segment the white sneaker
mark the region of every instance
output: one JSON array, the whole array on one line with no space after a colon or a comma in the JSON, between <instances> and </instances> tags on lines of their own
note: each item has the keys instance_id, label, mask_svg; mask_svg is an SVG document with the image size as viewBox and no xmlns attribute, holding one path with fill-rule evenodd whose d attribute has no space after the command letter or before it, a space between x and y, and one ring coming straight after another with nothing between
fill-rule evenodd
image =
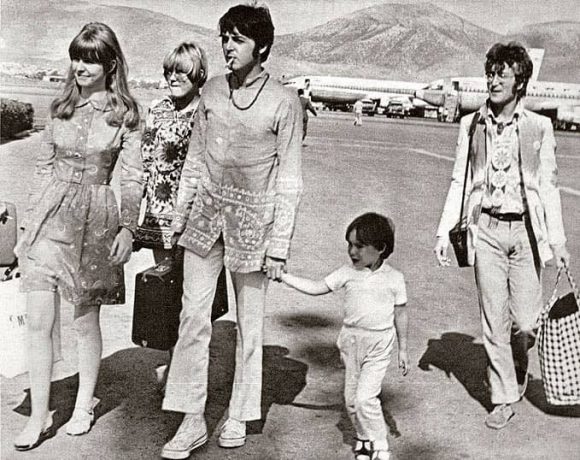
<instances>
[{"instance_id":1,"label":"white sneaker","mask_svg":"<svg viewBox=\"0 0 580 460\"><path fill-rule=\"evenodd\" d=\"M173 459L177 460L186 459L191 455L191 452L207 442L207 429L205 421L202 417L192 414L186 414L174 437L167 443L164 446L161 453L161 457L168 459Z\"/></svg>"},{"instance_id":2,"label":"white sneaker","mask_svg":"<svg viewBox=\"0 0 580 460\"><path fill-rule=\"evenodd\" d=\"M218 440L218 446L225 448L232 448L244 446L246 439L246 422L237 420L232 418L228 418L222 427Z\"/></svg>"}]
</instances>

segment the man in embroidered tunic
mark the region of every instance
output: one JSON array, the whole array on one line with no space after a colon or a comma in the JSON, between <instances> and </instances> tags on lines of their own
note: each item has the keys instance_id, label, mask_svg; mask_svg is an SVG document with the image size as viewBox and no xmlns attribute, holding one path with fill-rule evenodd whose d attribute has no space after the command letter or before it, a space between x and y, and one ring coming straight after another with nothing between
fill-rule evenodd
<instances>
[{"instance_id":1,"label":"man in embroidered tunic","mask_svg":"<svg viewBox=\"0 0 580 460\"><path fill-rule=\"evenodd\" d=\"M179 335L169 372L163 409L182 412L186 414L175 436L163 449L162 455L167 458L184 458L208 440L204 414L207 395L211 307L218 275L223 265L230 271L236 295L238 332L234 382L227 421L222 428L218 442L221 447L239 447L246 441L245 421L261 419L261 393L263 316L268 279L280 279L288 256L302 184L301 167L302 109L296 92L284 87L268 75L261 65L267 58L273 41L273 27L268 10L264 7L240 5L230 9L220 20L222 48L231 73L213 78L205 85L196 116L189 149L181 177L173 228L181 246L185 247L183 310L181 314Z\"/></svg>"},{"instance_id":2,"label":"man in embroidered tunic","mask_svg":"<svg viewBox=\"0 0 580 460\"><path fill-rule=\"evenodd\" d=\"M541 270L546 261L554 257L558 266L569 264L570 256L566 248L555 157L556 144L550 119L524 109L523 101L533 65L525 49L519 44L512 42L506 45L498 43L488 51L485 65L489 98L479 111L462 119L452 180L438 229L435 252L440 265L447 266L448 234L459 218L467 159L469 154L470 168L465 196L468 231L468 257L470 265L474 265L480 306L484 345L488 358L488 372L493 410L486 418L486 426L496 429L503 429L514 414L511 405L522 398L527 384L527 352L534 343L535 323L541 308ZM470 141L468 132L475 115L477 118L469 152Z\"/></svg>"}]
</instances>

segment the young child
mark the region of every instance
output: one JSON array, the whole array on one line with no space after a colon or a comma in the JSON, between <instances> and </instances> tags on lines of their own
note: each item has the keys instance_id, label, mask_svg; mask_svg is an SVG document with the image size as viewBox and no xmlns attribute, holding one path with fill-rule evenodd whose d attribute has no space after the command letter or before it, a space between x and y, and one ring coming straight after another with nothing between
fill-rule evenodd
<instances>
[{"instance_id":1,"label":"young child","mask_svg":"<svg viewBox=\"0 0 580 460\"><path fill-rule=\"evenodd\" d=\"M354 449L355 459L362 460L374 459L385 460L390 458L386 425L382 412L379 395L394 343L396 333L399 347L398 362L404 376L409 372L409 360L407 349L407 325L408 321L406 309L407 296L403 274L389 265L386 260L394 250L394 225L390 219L375 213L367 213L358 217L348 226L345 237L348 243L348 253L352 263L341 267L321 280L311 280L284 273L281 281L294 288L309 295L321 295L344 288L345 293L343 325L337 342L345 368L345 384L344 391L346 408L356 431L356 437Z\"/></svg>"}]
</instances>

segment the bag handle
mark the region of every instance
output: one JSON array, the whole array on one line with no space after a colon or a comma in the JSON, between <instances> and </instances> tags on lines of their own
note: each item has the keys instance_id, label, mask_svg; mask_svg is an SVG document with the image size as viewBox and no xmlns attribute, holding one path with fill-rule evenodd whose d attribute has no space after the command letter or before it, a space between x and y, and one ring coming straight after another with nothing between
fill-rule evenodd
<instances>
[{"instance_id":1,"label":"bag handle","mask_svg":"<svg viewBox=\"0 0 580 460\"><path fill-rule=\"evenodd\" d=\"M465 194L466 190L467 180L469 169L469 165L472 154L472 149L473 139L477 124L480 116L479 111L476 111L470 125L468 137L469 137L468 149L466 165L463 184L462 197L459 219L460 228L463 220L463 213L465 201Z\"/></svg>"},{"instance_id":2,"label":"bag handle","mask_svg":"<svg viewBox=\"0 0 580 460\"><path fill-rule=\"evenodd\" d=\"M547 318L552 307L556 301L558 296L558 286L563 270L566 273L568 280L578 304L580 305L580 292L568 266L563 266L558 269L556 280L552 294L548 302L544 306L538 318L537 324L540 325L545 322Z\"/></svg>"}]
</instances>

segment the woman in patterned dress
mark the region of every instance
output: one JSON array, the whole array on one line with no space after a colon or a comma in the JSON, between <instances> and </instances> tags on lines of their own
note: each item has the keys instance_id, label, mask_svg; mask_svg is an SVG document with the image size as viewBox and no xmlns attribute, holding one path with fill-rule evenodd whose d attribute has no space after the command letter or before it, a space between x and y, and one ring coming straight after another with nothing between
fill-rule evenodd
<instances>
[{"instance_id":1,"label":"woman in patterned dress","mask_svg":"<svg viewBox=\"0 0 580 460\"><path fill-rule=\"evenodd\" d=\"M81 435L88 432L94 422L94 394L102 351L102 341L99 314L101 304L124 303L123 264L129 260L139 213L139 204L142 194L142 165L139 149L140 140L138 107L127 87L127 64L115 34L105 23L86 24L69 45L70 67L63 94L51 104L51 118L47 124L37 160L26 213L22 226L23 232L15 250L18 257L22 275L21 287L27 294L29 376L31 392L31 416L14 443L16 450L31 450L56 433L49 407L49 398L53 356L51 334L55 325L55 316L61 297L74 305L74 324L78 337L79 386L73 414L65 429L69 435ZM110 182L117 159L121 162L121 202L120 213Z\"/></svg>"},{"instance_id":2,"label":"woman in patterned dress","mask_svg":"<svg viewBox=\"0 0 580 460\"><path fill-rule=\"evenodd\" d=\"M200 90L207 78L207 60L204 50L192 42L182 42L166 56L163 63L164 75L171 93L159 101L154 101L148 111L142 140L141 149L145 173L145 215L142 224L138 227L135 239L137 248L143 247L152 249L156 263L173 258L171 235L171 226L178 186L190 139L193 123L193 119L199 100Z\"/></svg>"},{"instance_id":3,"label":"woman in patterned dress","mask_svg":"<svg viewBox=\"0 0 580 460\"><path fill-rule=\"evenodd\" d=\"M160 100L153 102L148 111L141 146L141 153L144 165L144 189L145 213L143 221L137 229L134 247L137 251L142 247L152 249L155 263L166 262L175 263L182 269L182 251L172 247L171 228L176 197L181 174L188 148L193 125L193 120L200 97L200 90L207 78L207 59L204 50L193 42L182 42L166 56L163 63L164 77L168 85L170 94ZM164 365L157 368L158 381L164 389L168 367Z\"/></svg>"}]
</instances>

